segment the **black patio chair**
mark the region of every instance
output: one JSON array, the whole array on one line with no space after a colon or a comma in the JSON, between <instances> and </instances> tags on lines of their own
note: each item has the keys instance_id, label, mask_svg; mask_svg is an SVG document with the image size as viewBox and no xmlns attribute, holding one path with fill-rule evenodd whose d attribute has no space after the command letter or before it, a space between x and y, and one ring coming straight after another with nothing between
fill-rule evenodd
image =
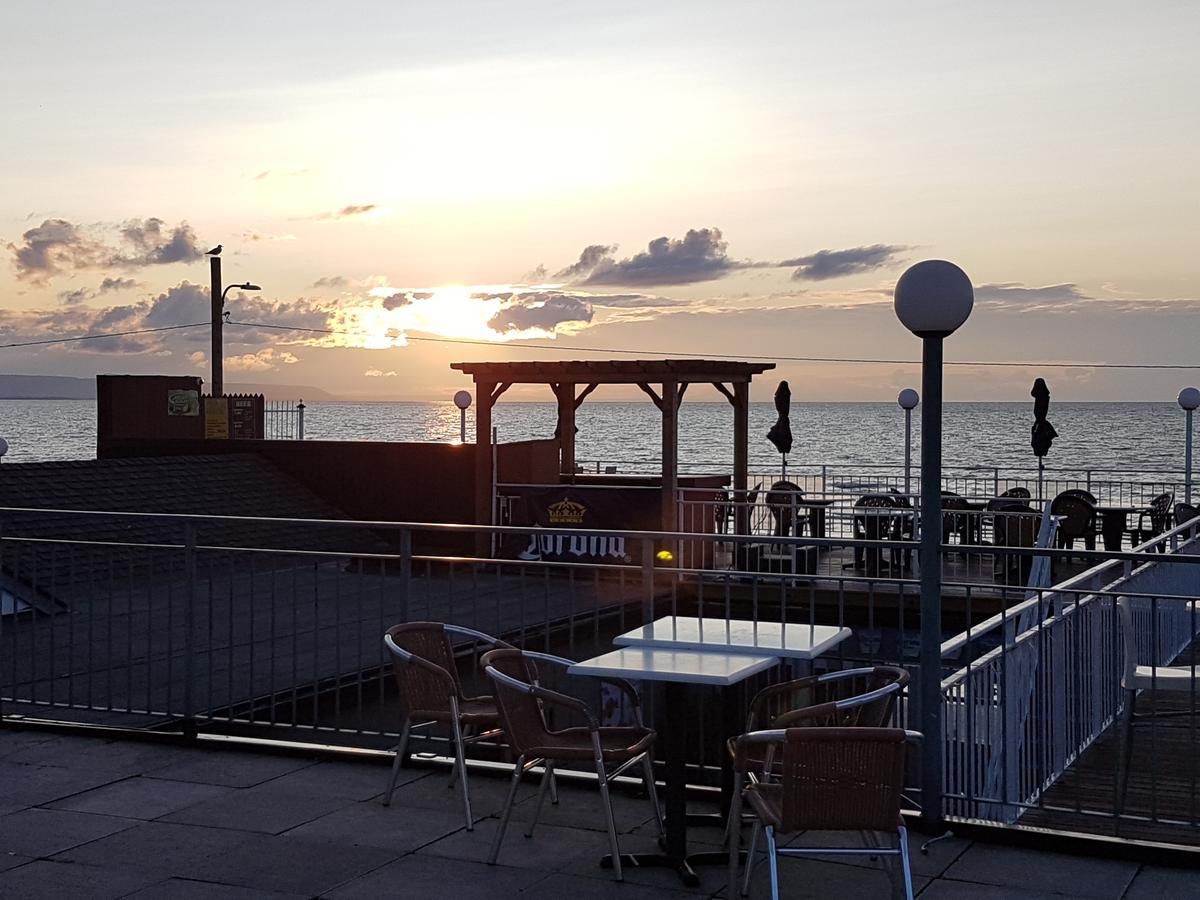
<instances>
[{"instance_id":1,"label":"black patio chair","mask_svg":"<svg viewBox=\"0 0 1200 900\"><path fill-rule=\"evenodd\" d=\"M1148 506L1137 513L1138 517L1136 527L1126 529L1134 547L1151 540L1166 531L1170 525L1174 495L1170 493L1163 493L1153 498ZM1165 552L1165 547L1161 542L1156 548L1158 552Z\"/></svg>"},{"instance_id":2,"label":"black patio chair","mask_svg":"<svg viewBox=\"0 0 1200 900\"><path fill-rule=\"evenodd\" d=\"M1097 513L1094 502L1090 502L1074 492L1063 491L1051 503L1051 514L1060 518L1056 535L1056 547L1063 549L1072 549L1076 539L1082 539L1087 550L1094 550L1095 546Z\"/></svg>"}]
</instances>

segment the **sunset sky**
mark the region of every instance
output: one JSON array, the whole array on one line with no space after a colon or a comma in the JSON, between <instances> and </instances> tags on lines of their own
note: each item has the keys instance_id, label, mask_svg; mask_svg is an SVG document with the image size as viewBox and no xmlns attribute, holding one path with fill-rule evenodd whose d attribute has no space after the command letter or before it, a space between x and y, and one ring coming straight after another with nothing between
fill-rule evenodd
<instances>
[{"instance_id":1,"label":"sunset sky","mask_svg":"<svg viewBox=\"0 0 1200 900\"><path fill-rule=\"evenodd\" d=\"M448 363L476 359L605 358L577 348L616 348L671 355L840 356L917 359L918 342L895 321L890 291L906 264L934 256L958 262L976 283L976 311L947 347L947 359L1200 363L1200 163L1200 6L1194 3L729 3L413 2L113 4L52 1L6 7L0 70L0 256L0 344L207 321L208 247L223 243L226 282L253 280L262 293L230 296L231 320L340 331L335 334L228 327L226 380L317 385L339 396L443 400L467 383ZM208 374L208 329L199 328L75 344L0 350L0 371L88 376L100 372ZM1025 400L1034 375L1045 375L1058 400L1171 399L1197 372L950 369L947 396L965 400ZM918 378L913 366L780 363L797 400L887 400ZM481 341L483 347L408 339L432 337ZM776 380L763 379L755 399L768 399Z\"/></svg>"}]
</instances>

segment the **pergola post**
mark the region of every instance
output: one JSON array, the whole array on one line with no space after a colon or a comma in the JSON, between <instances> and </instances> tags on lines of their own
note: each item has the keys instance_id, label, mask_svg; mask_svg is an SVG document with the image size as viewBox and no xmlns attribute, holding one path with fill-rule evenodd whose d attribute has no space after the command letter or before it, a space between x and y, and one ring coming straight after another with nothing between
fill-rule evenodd
<instances>
[{"instance_id":1,"label":"pergola post","mask_svg":"<svg viewBox=\"0 0 1200 900\"><path fill-rule=\"evenodd\" d=\"M733 496L735 503L735 534L750 534L750 511L747 505L748 471L749 413L749 382L735 382L733 386L733 403L734 418L733 441Z\"/></svg>"},{"instance_id":2,"label":"pergola post","mask_svg":"<svg viewBox=\"0 0 1200 900\"><path fill-rule=\"evenodd\" d=\"M572 479L576 472L575 449L575 416L576 404L574 383L556 383L553 387L557 400L557 435L560 445L560 472Z\"/></svg>"},{"instance_id":3,"label":"pergola post","mask_svg":"<svg viewBox=\"0 0 1200 900\"><path fill-rule=\"evenodd\" d=\"M679 383L675 381L664 381L662 385L661 409L662 413L662 528L666 531L678 531L677 501L678 481L678 413L680 399Z\"/></svg>"},{"instance_id":4,"label":"pergola post","mask_svg":"<svg viewBox=\"0 0 1200 900\"><path fill-rule=\"evenodd\" d=\"M475 423L475 522L481 525L491 525L493 504L492 491L493 478L492 465L493 461L492 446L492 411L495 383L476 381ZM476 552L478 556L486 556L490 551L490 535L480 533L476 539Z\"/></svg>"}]
</instances>

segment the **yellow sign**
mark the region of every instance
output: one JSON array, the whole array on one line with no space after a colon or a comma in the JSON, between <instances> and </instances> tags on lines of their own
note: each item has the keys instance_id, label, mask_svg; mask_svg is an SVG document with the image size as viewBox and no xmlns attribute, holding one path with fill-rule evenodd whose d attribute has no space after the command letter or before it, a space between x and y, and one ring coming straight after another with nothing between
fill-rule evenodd
<instances>
[{"instance_id":1,"label":"yellow sign","mask_svg":"<svg viewBox=\"0 0 1200 900\"><path fill-rule=\"evenodd\" d=\"M586 508L583 504L567 499L550 504L547 508L550 525L576 525L583 524Z\"/></svg>"},{"instance_id":2,"label":"yellow sign","mask_svg":"<svg viewBox=\"0 0 1200 900\"><path fill-rule=\"evenodd\" d=\"M226 398L210 398L205 399L204 405L205 417L205 438L229 439L229 404Z\"/></svg>"}]
</instances>

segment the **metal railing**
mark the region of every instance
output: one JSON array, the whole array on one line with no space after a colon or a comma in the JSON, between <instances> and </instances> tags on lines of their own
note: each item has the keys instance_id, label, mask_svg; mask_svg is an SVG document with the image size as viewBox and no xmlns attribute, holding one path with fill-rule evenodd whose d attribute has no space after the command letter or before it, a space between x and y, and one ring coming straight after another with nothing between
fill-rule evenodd
<instances>
[{"instance_id":1,"label":"metal railing","mask_svg":"<svg viewBox=\"0 0 1200 900\"><path fill-rule=\"evenodd\" d=\"M264 408L264 435L266 439L281 440L304 440L306 406L302 399L298 401L266 401Z\"/></svg>"}]
</instances>

